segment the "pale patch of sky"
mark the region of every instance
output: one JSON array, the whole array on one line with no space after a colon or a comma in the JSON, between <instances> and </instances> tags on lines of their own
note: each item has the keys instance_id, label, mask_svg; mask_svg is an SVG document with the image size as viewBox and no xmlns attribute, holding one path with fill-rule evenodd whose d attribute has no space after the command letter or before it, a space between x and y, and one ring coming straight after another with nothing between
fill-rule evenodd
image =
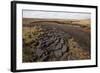
<instances>
[{"instance_id":1,"label":"pale patch of sky","mask_svg":"<svg viewBox=\"0 0 100 73\"><path fill-rule=\"evenodd\" d=\"M91 13L77 12L69 12L65 11L67 12L63 11L65 12L61 11L49 11L35 10L23 10L23 18L39 18L52 19L90 19L91 17Z\"/></svg>"}]
</instances>

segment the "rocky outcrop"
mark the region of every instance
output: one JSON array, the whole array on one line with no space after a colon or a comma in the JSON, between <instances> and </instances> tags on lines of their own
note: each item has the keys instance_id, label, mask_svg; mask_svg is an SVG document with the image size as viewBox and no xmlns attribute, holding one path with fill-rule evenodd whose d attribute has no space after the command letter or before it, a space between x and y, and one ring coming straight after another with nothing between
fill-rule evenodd
<instances>
[{"instance_id":1,"label":"rocky outcrop","mask_svg":"<svg viewBox=\"0 0 100 73\"><path fill-rule=\"evenodd\" d=\"M37 25L33 25L35 26L30 29L34 29L35 27L37 30L41 30L40 31L36 31L34 32L31 30L29 34L25 34L29 36L30 34L30 37L31 35L30 40L27 44L27 40L29 40L29 39L23 38L23 62L35 62L50 61L57 61L72 60L88 59L90 58L89 54L90 53L82 49L81 45L80 47L79 44L76 42L75 42L74 38L69 34L65 32L57 27L53 26L49 26L45 24L39 26ZM35 34L36 33L38 34Z\"/></svg>"}]
</instances>

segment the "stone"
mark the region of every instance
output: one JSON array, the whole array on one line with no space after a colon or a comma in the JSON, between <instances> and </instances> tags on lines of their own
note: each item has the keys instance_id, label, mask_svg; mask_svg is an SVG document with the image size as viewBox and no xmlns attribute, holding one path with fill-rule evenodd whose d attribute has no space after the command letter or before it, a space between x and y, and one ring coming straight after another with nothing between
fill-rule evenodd
<instances>
[{"instance_id":1,"label":"stone","mask_svg":"<svg viewBox=\"0 0 100 73\"><path fill-rule=\"evenodd\" d=\"M57 50L55 51L54 52L55 56L58 57L62 56L62 51L61 50Z\"/></svg>"},{"instance_id":2,"label":"stone","mask_svg":"<svg viewBox=\"0 0 100 73\"><path fill-rule=\"evenodd\" d=\"M63 53L67 51L67 46L65 45L63 45L62 50Z\"/></svg>"},{"instance_id":3,"label":"stone","mask_svg":"<svg viewBox=\"0 0 100 73\"><path fill-rule=\"evenodd\" d=\"M62 45L63 43L64 45L64 40L63 39L60 40Z\"/></svg>"},{"instance_id":4,"label":"stone","mask_svg":"<svg viewBox=\"0 0 100 73\"><path fill-rule=\"evenodd\" d=\"M61 49L62 48L62 44L59 42L56 46L55 50Z\"/></svg>"},{"instance_id":5,"label":"stone","mask_svg":"<svg viewBox=\"0 0 100 73\"><path fill-rule=\"evenodd\" d=\"M43 53L43 50L39 49L36 49L36 54L39 58Z\"/></svg>"}]
</instances>

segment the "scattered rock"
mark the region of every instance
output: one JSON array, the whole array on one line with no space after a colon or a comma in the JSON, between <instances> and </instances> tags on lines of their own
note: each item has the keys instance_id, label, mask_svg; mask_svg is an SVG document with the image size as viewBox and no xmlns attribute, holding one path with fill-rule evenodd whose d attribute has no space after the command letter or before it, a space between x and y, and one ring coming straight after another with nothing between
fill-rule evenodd
<instances>
[{"instance_id":1,"label":"scattered rock","mask_svg":"<svg viewBox=\"0 0 100 73\"><path fill-rule=\"evenodd\" d=\"M44 24L45 25L38 26L40 25L34 25L35 28L39 30L41 27L41 31L37 32L34 33L36 33L35 35L36 37L33 36L29 38L31 40L27 42L29 43L27 43L28 45L25 44L25 40L26 40L24 37L23 43L24 41L23 46L25 47L30 46L31 48L29 49L33 49L31 50L35 52L32 53L32 59L26 61L32 61L34 62L39 61L43 62L41 61L53 61L68 60L72 60L79 59L80 57L77 58L77 56L73 54L70 54L70 53L74 48L75 54L76 52L75 48L79 48L79 49L81 48L77 46L79 45L72 39L69 38L72 38L71 35L70 35L67 33L63 31L56 27L52 27L50 24L49 26ZM41 34L39 33L44 32Z\"/></svg>"},{"instance_id":2,"label":"scattered rock","mask_svg":"<svg viewBox=\"0 0 100 73\"><path fill-rule=\"evenodd\" d=\"M67 46L65 45L63 45L62 50L63 53L67 51Z\"/></svg>"},{"instance_id":3,"label":"scattered rock","mask_svg":"<svg viewBox=\"0 0 100 73\"><path fill-rule=\"evenodd\" d=\"M62 50L61 49L59 50L54 51L54 54L57 58L62 56Z\"/></svg>"},{"instance_id":4,"label":"scattered rock","mask_svg":"<svg viewBox=\"0 0 100 73\"><path fill-rule=\"evenodd\" d=\"M37 56L39 57L43 54L43 50L39 49L35 49L37 50L35 51Z\"/></svg>"}]
</instances>

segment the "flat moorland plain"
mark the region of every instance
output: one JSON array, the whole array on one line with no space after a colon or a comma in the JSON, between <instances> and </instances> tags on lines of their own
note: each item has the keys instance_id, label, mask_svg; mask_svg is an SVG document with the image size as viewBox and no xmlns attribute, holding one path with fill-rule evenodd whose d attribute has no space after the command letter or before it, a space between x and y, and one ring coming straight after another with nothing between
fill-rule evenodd
<instances>
[{"instance_id":1,"label":"flat moorland plain","mask_svg":"<svg viewBox=\"0 0 100 73\"><path fill-rule=\"evenodd\" d=\"M23 27L22 31L23 47L23 62L36 62L53 61L62 61L79 60L90 59L91 57L91 49L90 45L91 39L90 37L91 33L90 23L90 19L80 19L76 20L72 19L68 20L62 19L45 19L29 18L23 18Z\"/></svg>"}]
</instances>

